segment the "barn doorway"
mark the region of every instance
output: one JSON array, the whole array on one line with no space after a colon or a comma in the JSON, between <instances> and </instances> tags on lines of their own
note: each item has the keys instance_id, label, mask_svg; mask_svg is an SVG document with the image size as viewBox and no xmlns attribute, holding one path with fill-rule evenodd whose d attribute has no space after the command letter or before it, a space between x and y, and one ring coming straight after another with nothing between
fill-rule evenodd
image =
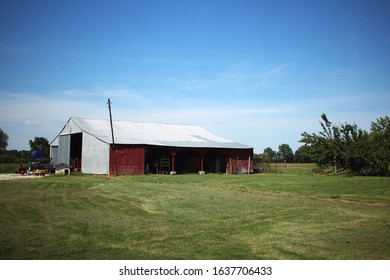
<instances>
[{"instance_id":1,"label":"barn doorway","mask_svg":"<svg viewBox=\"0 0 390 280\"><path fill-rule=\"evenodd\" d=\"M222 153L222 151L215 150L213 151L209 151L205 154L204 159L204 171L207 173L224 173L226 170L226 155Z\"/></svg>"},{"instance_id":2,"label":"barn doorway","mask_svg":"<svg viewBox=\"0 0 390 280\"><path fill-rule=\"evenodd\" d=\"M75 134L71 134L70 145L70 164L75 171L81 171L81 167L82 149L82 133L77 133Z\"/></svg>"},{"instance_id":3,"label":"barn doorway","mask_svg":"<svg viewBox=\"0 0 390 280\"><path fill-rule=\"evenodd\" d=\"M182 174L191 173L195 174L201 171L202 159L203 156L203 170L207 173L222 173L226 172L227 157L226 150L220 149L200 149L192 148L188 149L182 148L171 148L151 146L146 148L145 157L145 173L169 174L173 167L172 157L172 153L174 153L174 168L177 174Z\"/></svg>"},{"instance_id":4,"label":"barn doorway","mask_svg":"<svg viewBox=\"0 0 390 280\"><path fill-rule=\"evenodd\" d=\"M182 150L177 153L175 157L175 168L179 174L192 173L196 173L201 170L200 169L200 155L197 151L193 150Z\"/></svg>"},{"instance_id":5,"label":"barn doorway","mask_svg":"<svg viewBox=\"0 0 390 280\"><path fill-rule=\"evenodd\" d=\"M145 158L145 173L168 174L171 170L171 159L169 151L163 148L154 148L150 147L146 149Z\"/></svg>"}]
</instances>

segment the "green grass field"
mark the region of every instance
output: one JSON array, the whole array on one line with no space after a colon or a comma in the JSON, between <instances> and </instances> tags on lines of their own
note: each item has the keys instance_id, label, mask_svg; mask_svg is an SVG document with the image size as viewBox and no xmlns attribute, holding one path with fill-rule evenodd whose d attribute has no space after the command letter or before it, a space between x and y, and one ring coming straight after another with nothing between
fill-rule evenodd
<instances>
[{"instance_id":1,"label":"green grass field","mask_svg":"<svg viewBox=\"0 0 390 280\"><path fill-rule=\"evenodd\" d=\"M0 181L0 259L7 259L318 259L390 259L390 177L350 177L342 175L314 176L305 168L297 166L296 170L288 169L287 173L278 173L247 175L157 175L109 177L85 175L74 175L66 177L52 176L39 179Z\"/></svg>"}]
</instances>

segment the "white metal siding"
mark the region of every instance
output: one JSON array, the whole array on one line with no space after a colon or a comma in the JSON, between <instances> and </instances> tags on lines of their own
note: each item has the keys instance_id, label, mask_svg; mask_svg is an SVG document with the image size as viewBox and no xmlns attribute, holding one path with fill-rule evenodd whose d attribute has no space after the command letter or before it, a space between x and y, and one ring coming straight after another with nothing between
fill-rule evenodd
<instances>
[{"instance_id":1,"label":"white metal siding","mask_svg":"<svg viewBox=\"0 0 390 280\"><path fill-rule=\"evenodd\" d=\"M70 135L60 135L59 138L58 158L58 162L55 163L62 163L69 164L70 162Z\"/></svg>"},{"instance_id":2,"label":"white metal siding","mask_svg":"<svg viewBox=\"0 0 390 280\"><path fill-rule=\"evenodd\" d=\"M103 142L94 137L87 133L83 133L82 144L82 172L92 174L109 174L109 144Z\"/></svg>"},{"instance_id":3,"label":"white metal siding","mask_svg":"<svg viewBox=\"0 0 390 280\"><path fill-rule=\"evenodd\" d=\"M63 129L60 134L63 135L78 133L82 132L82 131L79 126L75 123L73 119L71 118L68 122Z\"/></svg>"},{"instance_id":4,"label":"white metal siding","mask_svg":"<svg viewBox=\"0 0 390 280\"><path fill-rule=\"evenodd\" d=\"M52 159L53 163L56 163L54 164L58 163L58 146L50 146L50 156Z\"/></svg>"}]
</instances>

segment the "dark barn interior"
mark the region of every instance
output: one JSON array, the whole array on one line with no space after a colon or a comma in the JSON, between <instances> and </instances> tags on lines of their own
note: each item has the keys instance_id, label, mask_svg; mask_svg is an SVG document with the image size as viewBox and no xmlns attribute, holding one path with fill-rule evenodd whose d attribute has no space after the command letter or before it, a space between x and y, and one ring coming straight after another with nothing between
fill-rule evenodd
<instances>
[{"instance_id":1,"label":"dark barn interior","mask_svg":"<svg viewBox=\"0 0 390 280\"><path fill-rule=\"evenodd\" d=\"M168 173L174 168L177 174L196 173L200 171L204 171L207 173L218 173L225 172L227 154L225 153L223 149L219 150L189 149L160 147L148 147L145 156L145 173ZM202 155L203 157L203 169L202 166Z\"/></svg>"}]
</instances>

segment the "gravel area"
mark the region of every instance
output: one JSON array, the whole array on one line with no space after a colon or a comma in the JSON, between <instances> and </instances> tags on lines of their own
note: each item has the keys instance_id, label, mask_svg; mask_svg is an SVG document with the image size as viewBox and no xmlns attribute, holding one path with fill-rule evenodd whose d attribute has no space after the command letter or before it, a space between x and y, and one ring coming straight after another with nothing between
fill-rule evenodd
<instances>
[{"instance_id":1,"label":"gravel area","mask_svg":"<svg viewBox=\"0 0 390 280\"><path fill-rule=\"evenodd\" d=\"M12 174L0 174L0 180L9 180L22 179L26 179L41 178L45 176L42 176L28 175Z\"/></svg>"}]
</instances>

